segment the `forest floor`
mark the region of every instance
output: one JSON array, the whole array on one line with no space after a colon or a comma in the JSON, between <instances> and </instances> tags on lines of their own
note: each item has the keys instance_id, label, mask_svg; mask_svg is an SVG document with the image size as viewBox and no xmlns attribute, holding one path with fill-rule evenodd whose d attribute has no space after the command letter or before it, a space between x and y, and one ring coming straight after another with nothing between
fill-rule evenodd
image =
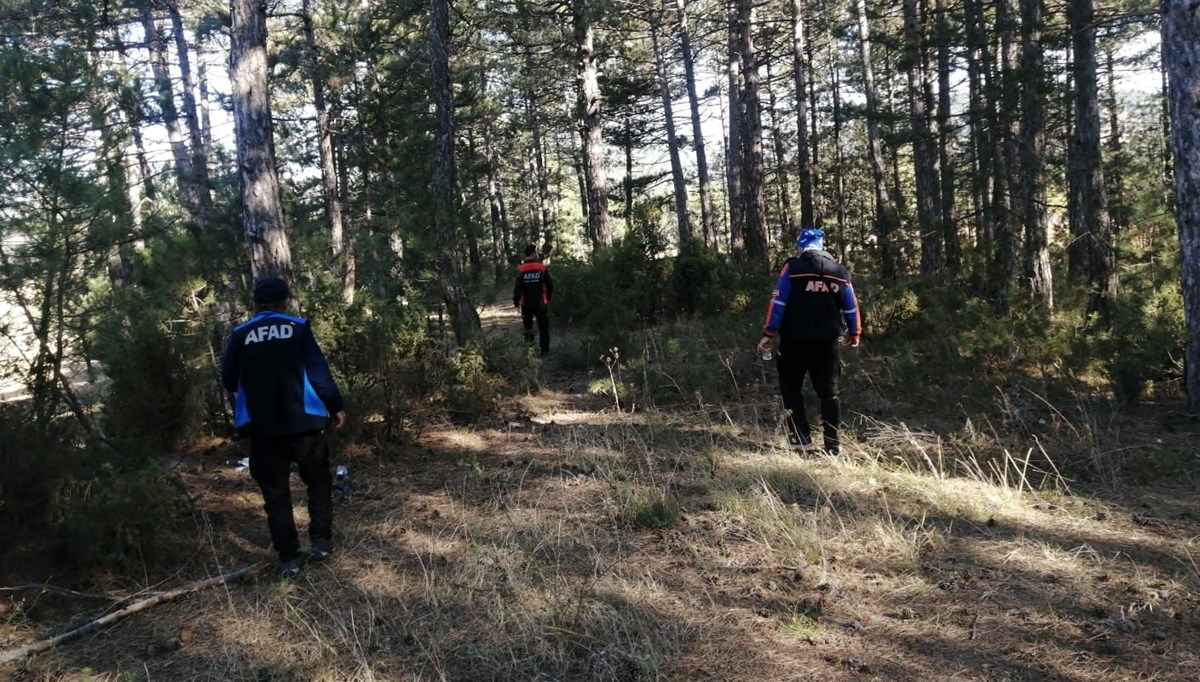
<instances>
[{"instance_id":1,"label":"forest floor","mask_svg":"<svg viewBox=\"0 0 1200 682\"><path fill-rule=\"evenodd\" d=\"M1003 461L1030 476L948 475L937 460L948 456L933 434L856 413L870 398L846 395L853 428L842 456L800 455L781 446L776 420L755 417L776 410L772 378L765 374L738 407L618 411L611 397L588 391L588 380L557 369L553 357L542 367L543 390L505 402L496 414L471 424L426 424L412 443L344 443L334 462L348 464L354 489L336 499L337 556L289 581L259 577L162 605L0 672L15 680L741 680L1200 680L1200 517L1194 489L1164 485L1080 491L1059 478L1033 492L1029 456ZM198 542L174 564L87 585L93 591L161 589L270 558L260 498L250 475L227 464L241 456L237 443L211 443L198 450L199 467L180 474L194 503ZM0 595L0 650L33 640L95 615L88 602L49 595ZM1129 430L1127 448L1190 447L1200 430L1192 425L1166 433ZM517 334L516 315L502 306L484 310L490 334ZM885 455L900 448L921 453L928 468L897 466ZM295 481L298 522L305 523L302 486Z\"/></svg>"}]
</instances>

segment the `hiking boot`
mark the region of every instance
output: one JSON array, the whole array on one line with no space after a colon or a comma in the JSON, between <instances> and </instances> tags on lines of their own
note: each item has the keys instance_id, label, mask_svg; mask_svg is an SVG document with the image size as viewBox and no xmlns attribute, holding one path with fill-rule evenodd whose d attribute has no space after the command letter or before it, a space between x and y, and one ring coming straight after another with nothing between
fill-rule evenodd
<instances>
[{"instance_id":1,"label":"hiking boot","mask_svg":"<svg viewBox=\"0 0 1200 682\"><path fill-rule=\"evenodd\" d=\"M276 569L277 575L283 579L290 579L298 576L308 559L307 555L301 554L289 560L280 562Z\"/></svg>"},{"instance_id":2,"label":"hiking boot","mask_svg":"<svg viewBox=\"0 0 1200 682\"><path fill-rule=\"evenodd\" d=\"M839 456L841 451L840 444L833 443L835 444L826 444L824 448L823 453L829 456Z\"/></svg>"},{"instance_id":3,"label":"hiking boot","mask_svg":"<svg viewBox=\"0 0 1200 682\"><path fill-rule=\"evenodd\" d=\"M329 539L320 538L312 540L312 547L309 552L307 557L309 562L318 563L326 560L333 554L333 542Z\"/></svg>"}]
</instances>

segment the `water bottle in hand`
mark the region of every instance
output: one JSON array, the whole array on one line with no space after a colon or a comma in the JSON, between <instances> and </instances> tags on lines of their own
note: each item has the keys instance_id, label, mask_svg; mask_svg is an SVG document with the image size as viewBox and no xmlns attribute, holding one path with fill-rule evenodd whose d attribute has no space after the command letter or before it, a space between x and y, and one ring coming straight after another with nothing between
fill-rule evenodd
<instances>
[{"instance_id":1,"label":"water bottle in hand","mask_svg":"<svg viewBox=\"0 0 1200 682\"><path fill-rule=\"evenodd\" d=\"M773 353L772 349L768 346L761 354L761 359L765 362L769 362L773 360Z\"/></svg>"}]
</instances>

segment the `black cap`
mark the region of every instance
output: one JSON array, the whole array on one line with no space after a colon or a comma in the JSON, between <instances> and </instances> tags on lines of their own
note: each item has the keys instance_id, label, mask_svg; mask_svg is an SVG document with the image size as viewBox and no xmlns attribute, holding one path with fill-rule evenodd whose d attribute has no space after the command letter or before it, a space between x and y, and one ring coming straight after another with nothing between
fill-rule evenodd
<instances>
[{"instance_id":1,"label":"black cap","mask_svg":"<svg viewBox=\"0 0 1200 682\"><path fill-rule=\"evenodd\" d=\"M287 283L281 278L272 276L258 279L255 283L253 289L253 300L256 305L272 305L281 303L291 297Z\"/></svg>"}]
</instances>

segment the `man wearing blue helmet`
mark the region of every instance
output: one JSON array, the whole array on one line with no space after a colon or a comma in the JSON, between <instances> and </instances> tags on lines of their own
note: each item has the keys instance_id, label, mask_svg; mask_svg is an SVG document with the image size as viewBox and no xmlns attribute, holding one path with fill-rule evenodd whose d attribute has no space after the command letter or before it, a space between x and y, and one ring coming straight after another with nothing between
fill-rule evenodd
<instances>
[{"instance_id":1,"label":"man wearing blue helmet","mask_svg":"<svg viewBox=\"0 0 1200 682\"><path fill-rule=\"evenodd\" d=\"M811 445L812 439L802 396L804 378L807 373L820 400L825 452L832 454L840 453L839 428L840 423L838 338L845 333L851 347L858 347L861 333L861 319L849 271L824 250L824 232L820 229L804 229L797 240L799 255L788 260L782 268L767 312L763 336L758 345L758 352L766 353L778 336L778 367L783 403L788 412L787 425L789 443L796 448Z\"/></svg>"}]
</instances>

